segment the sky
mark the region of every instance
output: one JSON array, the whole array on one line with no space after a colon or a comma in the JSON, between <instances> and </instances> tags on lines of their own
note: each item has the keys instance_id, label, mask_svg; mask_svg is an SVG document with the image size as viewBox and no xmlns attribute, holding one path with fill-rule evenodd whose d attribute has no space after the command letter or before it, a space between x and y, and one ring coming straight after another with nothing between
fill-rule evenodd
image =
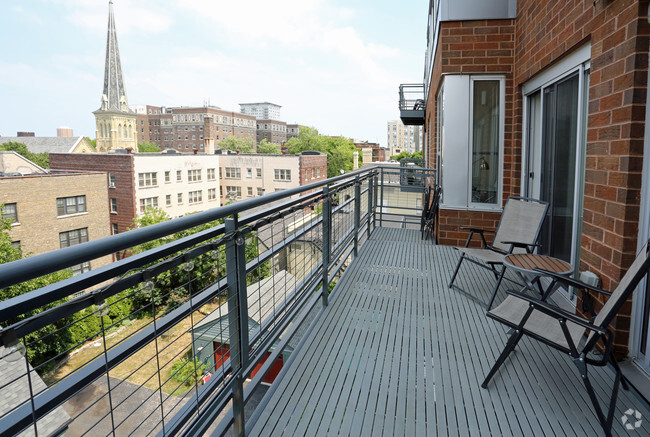
<instances>
[{"instance_id":1,"label":"sky","mask_svg":"<svg viewBox=\"0 0 650 437\"><path fill-rule=\"evenodd\" d=\"M386 145L387 121L398 119L398 88L400 83L421 83L423 76L428 0L181 0L113 0L116 27L127 96L130 105L145 104L160 106L202 106L205 102L229 111L239 111L239 103L267 101L281 105L281 120L316 127L322 134L339 135ZM75 134L95 138L95 121L92 112L100 107L103 82L109 0L26 0L21 2L1 1L0 9L0 136L15 136L17 131L30 131L39 136L56 136L56 127L71 126Z\"/></svg>"}]
</instances>

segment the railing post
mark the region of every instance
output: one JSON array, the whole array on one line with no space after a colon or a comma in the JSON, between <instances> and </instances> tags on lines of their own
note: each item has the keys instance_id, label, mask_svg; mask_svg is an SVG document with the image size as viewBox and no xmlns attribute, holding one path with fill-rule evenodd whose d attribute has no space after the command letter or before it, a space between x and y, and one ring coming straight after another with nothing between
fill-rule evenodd
<instances>
[{"instance_id":1,"label":"railing post","mask_svg":"<svg viewBox=\"0 0 650 437\"><path fill-rule=\"evenodd\" d=\"M371 232L372 212L373 210L372 206L374 194L374 175L371 174L368 180L367 204L367 238L370 238Z\"/></svg>"},{"instance_id":2,"label":"railing post","mask_svg":"<svg viewBox=\"0 0 650 437\"><path fill-rule=\"evenodd\" d=\"M355 258L358 254L358 245L359 235L360 221L361 199L361 187L360 180L359 176L355 176L355 192L354 215L354 246L353 253Z\"/></svg>"},{"instance_id":3,"label":"railing post","mask_svg":"<svg viewBox=\"0 0 650 437\"><path fill-rule=\"evenodd\" d=\"M378 202L379 182L378 176L376 171L375 170L373 177L374 182L374 186L373 213L373 229L376 229L376 222L377 224L376 215L376 211Z\"/></svg>"},{"instance_id":4,"label":"railing post","mask_svg":"<svg viewBox=\"0 0 650 437\"><path fill-rule=\"evenodd\" d=\"M384 173L384 169L382 166L380 169L380 182L381 186L380 201L379 207L380 211L380 227L383 226L383 216L384 194L384 180L385 182Z\"/></svg>"},{"instance_id":5,"label":"railing post","mask_svg":"<svg viewBox=\"0 0 650 437\"><path fill-rule=\"evenodd\" d=\"M323 306L328 306L329 280L330 247L331 241L332 211L330 195L328 186L323 186L323 199L322 242L322 260L323 264L322 281L322 302Z\"/></svg>"},{"instance_id":6,"label":"railing post","mask_svg":"<svg viewBox=\"0 0 650 437\"><path fill-rule=\"evenodd\" d=\"M236 375L233 387L233 414L234 420L233 429L235 436L245 436L244 397L243 384L244 378L241 371L248 366L249 356L248 319L248 311L245 262L245 235L236 234L233 238L229 239L226 244L226 258L228 293L228 308L230 355L233 371ZM225 233L237 231L237 218L229 218L225 220Z\"/></svg>"}]
</instances>

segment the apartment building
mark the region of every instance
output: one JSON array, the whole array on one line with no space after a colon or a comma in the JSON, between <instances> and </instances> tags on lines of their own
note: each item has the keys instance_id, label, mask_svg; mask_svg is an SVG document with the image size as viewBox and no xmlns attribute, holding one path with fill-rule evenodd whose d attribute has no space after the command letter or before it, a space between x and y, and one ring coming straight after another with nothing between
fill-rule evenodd
<instances>
[{"instance_id":1,"label":"apartment building","mask_svg":"<svg viewBox=\"0 0 650 437\"><path fill-rule=\"evenodd\" d=\"M390 156L390 149L385 148L381 147L379 143L374 143L366 141L357 140L353 140L354 146L362 150L363 158L364 156L363 162L364 164L368 161L366 157L366 148L370 153L370 162L383 162L388 160Z\"/></svg>"},{"instance_id":2,"label":"apartment building","mask_svg":"<svg viewBox=\"0 0 650 437\"><path fill-rule=\"evenodd\" d=\"M20 246L24 256L40 254L110 235L106 174L86 171L80 172L47 172L14 152L0 152L0 205L2 205L2 218L11 222L11 229L9 233L15 245ZM112 261L111 255L96 259L74 266L73 273L78 274L107 264Z\"/></svg>"},{"instance_id":3,"label":"apartment building","mask_svg":"<svg viewBox=\"0 0 650 437\"><path fill-rule=\"evenodd\" d=\"M280 120L280 112L281 106L279 105L268 102L261 102L259 103L244 103L240 104L240 113L245 114L252 115L258 119L265 120Z\"/></svg>"},{"instance_id":4,"label":"apartment building","mask_svg":"<svg viewBox=\"0 0 650 437\"><path fill-rule=\"evenodd\" d=\"M221 202L226 203L259 196L264 194L288 189L325 179L327 178L327 155L317 152L304 152L298 155L227 154L220 155Z\"/></svg>"},{"instance_id":5,"label":"apartment building","mask_svg":"<svg viewBox=\"0 0 650 437\"><path fill-rule=\"evenodd\" d=\"M282 121L270 119L257 119L257 131L256 138L258 143L265 139L270 142L278 144L284 144L287 140L287 124Z\"/></svg>"},{"instance_id":6,"label":"apartment building","mask_svg":"<svg viewBox=\"0 0 650 437\"><path fill-rule=\"evenodd\" d=\"M257 139L257 124L254 116L230 111L226 111L214 106L192 107L162 107L146 105L136 105L131 107L137 113L136 128L139 143L145 141L156 143L162 150L173 149L182 153L213 152L215 144L228 137Z\"/></svg>"},{"instance_id":7,"label":"apartment building","mask_svg":"<svg viewBox=\"0 0 650 437\"><path fill-rule=\"evenodd\" d=\"M422 150L423 128L424 127L415 125L406 125L400 120L387 121L387 145L390 150L390 156L396 155L404 151L412 153Z\"/></svg>"},{"instance_id":8,"label":"apartment building","mask_svg":"<svg viewBox=\"0 0 650 437\"><path fill-rule=\"evenodd\" d=\"M218 173L220 156L216 155L186 155L168 151L160 154L102 153L80 157L69 154L50 154L51 169L59 170L88 170L104 172L108 179L108 191L107 209L110 213L111 230L113 234L123 232L132 227L134 218L141 216L149 206L165 211L170 217L178 217L190 213L202 211L220 206Z\"/></svg>"},{"instance_id":9,"label":"apartment building","mask_svg":"<svg viewBox=\"0 0 650 437\"><path fill-rule=\"evenodd\" d=\"M541 252L568 261L577 273L589 270L601 278L603 289L613 290L650 234L650 137L647 130L648 39L650 31L647 2L574 0L561 2L546 0L459 0L454 2L430 1L423 95L401 107L403 121L424 127L427 166L436 168L443 189L438 236L442 244L462 245L467 236L458 226L496 225L507 196L522 195L549 201L550 209L542 231ZM643 287L611 327L616 333L616 352L621 358L629 354L638 368L650 373L650 291ZM580 300L569 290L560 293L570 308L581 309Z\"/></svg>"}]
</instances>

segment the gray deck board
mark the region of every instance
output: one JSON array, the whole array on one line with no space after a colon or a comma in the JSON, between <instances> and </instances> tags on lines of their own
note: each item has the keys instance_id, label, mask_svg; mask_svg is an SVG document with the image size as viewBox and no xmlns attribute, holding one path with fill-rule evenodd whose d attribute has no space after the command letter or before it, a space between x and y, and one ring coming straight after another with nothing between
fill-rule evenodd
<instances>
[{"instance_id":1,"label":"gray deck board","mask_svg":"<svg viewBox=\"0 0 650 437\"><path fill-rule=\"evenodd\" d=\"M379 227L364 245L335 288L328 307L301 348L295 351L295 360L268 394L268 402L250 435L357 435L532 436L560 435L575 436L603 435L587 395L570 358L524 337L485 391L479 386L507 340L506 328L485 316L485 309L472 299L447 287L458 256L452 248L420 241L418 230ZM612 434L619 436L650 434L650 410L647 404L632 393L620 390ZM486 300L495 281L490 273L464 262L459 279L464 287L476 292L479 300ZM604 401L613 384L613 372L606 367L591 371L592 382L599 397ZM644 418L641 430L626 431L619 419L628 408L639 409ZM511 283L501 289L513 288Z\"/></svg>"}]
</instances>

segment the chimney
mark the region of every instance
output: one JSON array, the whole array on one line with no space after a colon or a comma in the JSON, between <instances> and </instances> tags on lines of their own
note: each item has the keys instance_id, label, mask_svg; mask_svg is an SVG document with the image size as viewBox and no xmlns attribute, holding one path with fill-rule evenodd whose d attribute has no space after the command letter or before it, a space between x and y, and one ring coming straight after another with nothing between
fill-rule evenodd
<instances>
[{"instance_id":1,"label":"chimney","mask_svg":"<svg viewBox=\"0 0 650 437\"><path fill-rule=\"evenodd\" d=\"M126 148L127 154L131 154L133 150L133 148L129 147Z\"/></svg>"},{"instance_id":2,"label":"chimney","mask_svg":"<svg viewBox=\"0 0 650 437\"><path fill-rule=\"evenodd\" d=\"M359 167L358 163L359 153L358 151L354 151L353 154L353 170L357 170Z\"/></svg>"},{"instance_id":3,"label":"chimney","mask_svg":"<svg viewBox=\"0 0 650 437\"><path fill-rule=\"evenodd\" d=\"M33 132L17 132L17 137L35 137L35 133Z\"/></svg>"}]
</instances>

